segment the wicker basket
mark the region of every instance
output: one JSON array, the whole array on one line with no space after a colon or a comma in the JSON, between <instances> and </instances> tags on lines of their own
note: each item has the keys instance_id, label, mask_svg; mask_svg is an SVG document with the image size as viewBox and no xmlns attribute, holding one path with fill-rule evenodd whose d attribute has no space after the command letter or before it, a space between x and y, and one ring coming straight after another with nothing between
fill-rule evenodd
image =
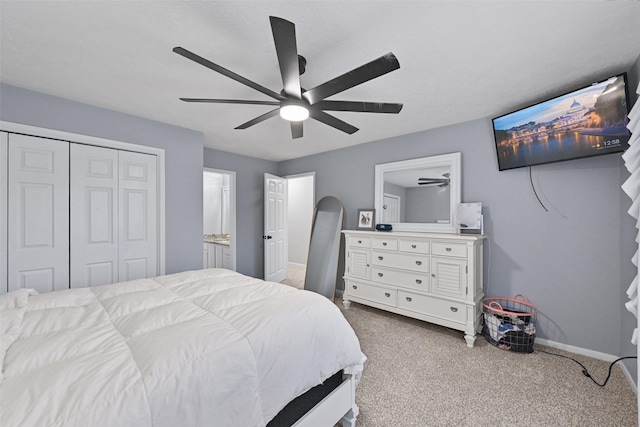
<instances>
[{"instance_id":1,"label":"wicker basket","mask_svg":"<svg viewBox=\"0 0 640 427\"><path fill-rule=\"evenodd\" d=\"M535 325L538 311L537 307L531 304L525 296L518 294L514 298L496 297L487 297L483 299L483 309L484 317L483 334L489 343L499 348L516 352L525 353L532 353L536 330Z\"/></svg>"}]
</instances>

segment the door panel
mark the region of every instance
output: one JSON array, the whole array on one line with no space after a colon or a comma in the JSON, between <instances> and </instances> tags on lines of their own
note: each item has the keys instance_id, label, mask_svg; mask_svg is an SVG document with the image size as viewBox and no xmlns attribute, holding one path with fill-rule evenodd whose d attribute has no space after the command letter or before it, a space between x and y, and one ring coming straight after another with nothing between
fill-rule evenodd
<instances>
[{"instance_id":1,"label":"door panel","mask_svg":"<svg viewBox=\"0 0 640 427\"><path fill-rule=\"evenodd\" d=\"M265 173L264 184L264 195L265 199L264 206L264 280L279 282L285 279L288 273L288 244L287 221L287 181L286 179Z\"/></svg>"},{"instance_id":2,"label":"door panel","mask_svg":"<svg viewBox=\"0 0 640 427\"><path fill-rule=\"evenodd\" d=\"M8 134L5 132L0 132L0 294L4 294L8 291L7 286L7 208L8 210L7 201L8 171Z\"/></svg>"},{"instance_id":3,"label":"door panel","mask_svg":"<svg viewBox=\"0 0 640 427\"><path fill-rule=\"evenodd\" d=\"M13 290L25 287L33 288L40 292L69 288L69 142L51 140L16 134L10 134L9 139L8 156L9 160L8 211L8 223L13 225L8 229L8 289Z\"/></svg>"},{"instance_id":4,"label":"door panel","mask_svg":"<svg viewBox=\"0 0 640 427\"><path fill-rule=\"evenodd\" d=\"M118 281L118 197L118 150L77 144L71 144L70 151L71 175L70 192L71 201L70 208L72 221L71 226L70 267L71 279L70 284L72 288L104 285Z\"/></svg>"},{"instance_id":5,"label":"door panel","mask_svg":"<svg viewBox=\"0 0 640 427\"><path fill-rule=\"evenodd\" d=\"M157 275L157 210L156 157L152 155L119 151L119 241L120 245L119 260L119 281L133 280L146 277L152 277Z\"/></svg>"}]
</instances>

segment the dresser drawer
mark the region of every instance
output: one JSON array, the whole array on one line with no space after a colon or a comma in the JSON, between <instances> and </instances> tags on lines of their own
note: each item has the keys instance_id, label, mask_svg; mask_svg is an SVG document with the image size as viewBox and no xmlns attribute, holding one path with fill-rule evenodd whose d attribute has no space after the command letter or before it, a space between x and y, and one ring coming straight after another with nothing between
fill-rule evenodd
<instances>
[{"instance_id":1,"label":"dresser drawer","mask_svg":"<svg viewBox=\"0 0 640 427\"><path fill-rule=\"evenodd\" d=\"M397 290L384 288L372 285L349 281L348 284L348 295L350 296L362 298L367 300L391 306L397 306Z\"/></svg>"},{"instance_id":2,"label":"dresser drawer","mask_svg":"<svg viewBox=\"0 0 640 427\"><path fill-rule=\"evenodd\" d=\"M389 267L406 270L428 273L430 268L429 264L430 264L428 256L415 255L409 254L392 253L377 251L372 252L372 264L378 266Z\"/></svg>"},{"instance_id":3,"label":"dresser drawer","mask_svg":"<svg viewBox=\"0 0 640 427\"><path fill-rule=\"evenodd\" d=\"M452 243L432 242L432 254L435 255L451 256L456 257L467 257L467 248L465 244L456 243Z\"/></svg>"},{"instance_id":4,"label":"dresser drawer","mask_svg":"<svg viewBox=\"0 0 640 427\"><path fill-rule=\"evenodd\" d=\"M444 300L428 296L416 294L410 292L398 291L398 307L408 310L427 315L459 323L466 323L466 308L465 304Z\"/></svg>"},{"instance_id":5,"label":"dresser drawer","mask_svg":"<svg viewBox=\"0 0 640 427\"><path fill-rule=\"evenodd\" d=\"M372 280L377 282L414 289L425 292L429 292L429 275L416 272L403 271L390 269L386 269L378 267L374 267L372 270Z\"/></svg>"},{"instance_id":6,"label":"dresser drawer","mask_svg":"<svg viewBox=\"0 0 640 427\"><path fill-rule=\"evenodd\" d=\"M429 250L430 242L428 241L422 241L408 240L400 239L398 242L398 250L405 252L425 254L429 254Z\"/></svg>"},{"instance_id":7,"label":"dresser drawer","mask_svg":"<svg viewBox=\"0 0 640 427\"><path fill-rule=\"evenodd\" d=\"M372 246L374 249L378 249L391 250L396 251L398 247L398 240L394 238L372 238Z\"/></svg>"},{"instance_id":8,"label":"dresser drawer","mask_svg":"<svg viewBox=\"0 0 640 427\"><path fill-rule=\"evenodd\" d=\"M363 248L370 248L371 246L371 237L370 237L353 236L348 238L348 245L349 247L358 248L356 247Z\"/></svg>"}]
</instances>

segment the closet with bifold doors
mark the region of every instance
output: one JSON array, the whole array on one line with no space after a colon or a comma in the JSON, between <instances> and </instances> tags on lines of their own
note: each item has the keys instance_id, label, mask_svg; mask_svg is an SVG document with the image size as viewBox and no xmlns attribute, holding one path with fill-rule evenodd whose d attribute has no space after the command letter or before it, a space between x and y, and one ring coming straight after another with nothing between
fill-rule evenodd
<instances>
[{"instance_id":1,"label":"closet with bifold doors","mask_svg":"<svg viewBox=\"0 0 640 427\"><path fill-rule=\"evenodd\" d=\"M0 179L0 228L7 231L0 234L0 293L23 288L33 288L40 292L101 285L159 275L158 207L157 156L150 154L14 133L0 132L0 161L4 167Z\"/></svg>"}]
</instances>

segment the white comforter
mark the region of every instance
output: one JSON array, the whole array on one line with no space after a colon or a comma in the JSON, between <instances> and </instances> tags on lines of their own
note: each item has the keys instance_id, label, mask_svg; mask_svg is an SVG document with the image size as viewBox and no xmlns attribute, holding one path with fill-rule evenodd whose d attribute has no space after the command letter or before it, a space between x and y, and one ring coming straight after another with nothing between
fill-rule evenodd
<instances>
[{"instance_id":1,"label":"white comforter","mask_svg":"<svg viewBox=\"0 0 640 427\"><path fill-rule=\"evenodd\" d=\"M354 332L334 304L317 294L255 279L222 268L189 272L98 287L27 296L24 290L17 296L5 295L0 351L5 350L0 391L0 426L262 426L275 416L288 402L341 369L358 375L365 360Z\"/></svg>"}]
</instances>

